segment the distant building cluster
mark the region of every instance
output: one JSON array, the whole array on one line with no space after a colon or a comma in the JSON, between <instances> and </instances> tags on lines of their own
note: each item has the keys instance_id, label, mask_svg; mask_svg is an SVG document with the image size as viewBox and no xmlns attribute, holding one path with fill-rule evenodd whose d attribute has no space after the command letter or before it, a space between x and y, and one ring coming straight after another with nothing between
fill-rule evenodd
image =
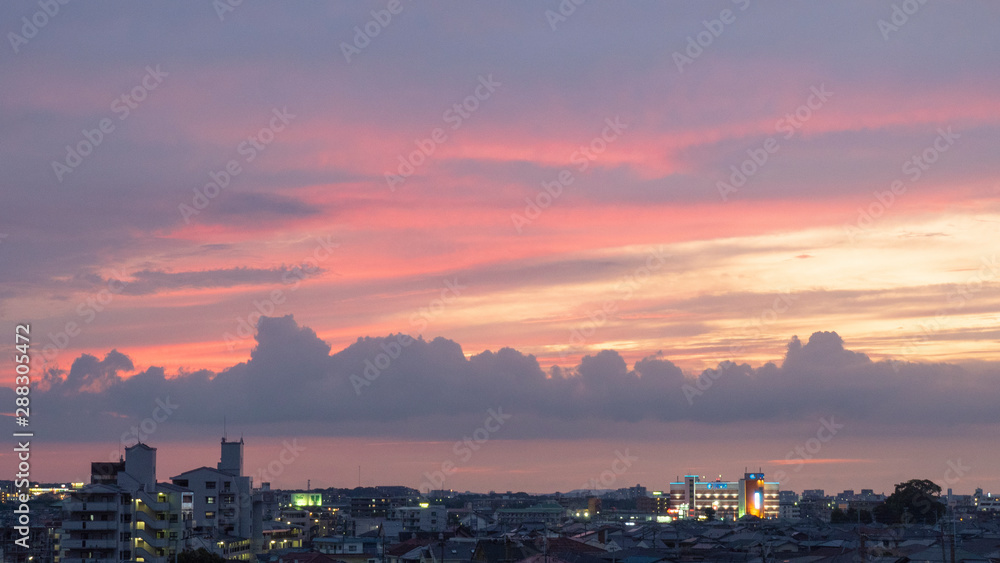
<instances>
[{"instance_id":1,"label":"distant building cluster","mask_svg":"<svg viewBox=\"0 0 1000 563\"><path fill-rule=\"evenodd\" d=\"M670 484L670 497L671 509L667 512L679 518L698 518L702 516L724 519L736 519L747 515L759 518L777 518L779 514L779 482L765 482L763 473L746 473L743 478L737 481L723 481L719 479L709 482L701 481L698 475L685 475L684 480Z\"/></svg>"},{"instance_id":2,"label":"distant building cluster","mask_svg":"<svg viewBox=\"0 0 1000 563\"><path fill-rule=\"evenodd\" d=\"M33 519L28 550L14 544L14 507L19 502L10 481L0 482L3 534L0 538L0 559L5 563L168 563L180 561L251 561L261 563L690 563L700 562L825 563L1000 563L1000 500L978 488L973 495L940 495L941 514L904 524L877 524L874 517L887 498L869 489L827 495L824 490L785 491L758 471L730 481L687 474L671 483L668 491L649 491L641 485L613 490L584 490L543 495L520 493L478 493L435 490L423 494L409 487L395 486L293 490L274 490L244 474L244 443L222 439L219 463L188 470L163 482L156 481L156 448L140 443L128 448L118 462L92 462L90 483L35 484L28 490Z\"/></svg>"}]
</instances>

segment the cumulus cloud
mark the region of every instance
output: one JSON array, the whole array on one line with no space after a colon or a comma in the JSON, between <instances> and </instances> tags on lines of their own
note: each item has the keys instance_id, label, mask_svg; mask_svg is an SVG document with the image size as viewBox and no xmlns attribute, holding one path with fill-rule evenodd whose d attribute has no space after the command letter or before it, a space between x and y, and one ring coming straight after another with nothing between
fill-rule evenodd
<instances>
[{"instance_id":1,"label":"cumulus cloud","mask_svg":"<svg viewBox=\"0 0 1000 563\"><path fill-rule=\"evenodd\" d=\"M68 371L50 368L33 397L49 436L75 440L114 420L146 418L160 399L180 405L171 424L199 433L220 424L224 414L231 425L295 425L299 432L350 435L375 430L382 434L448 436L453 419L480 415L488 408L501 406L506 412L552 423L553 431L587 420L580 432L596 423L692 422L713 424L794 421L835 414L860 422L912 425L916 432L923 425L997 423L1000 419L995 408L1000 396L996 373L973 373L955 365L879 362L848 349L836 332L815 332L805 343L793 336L781 365L770 363L757 367L727 361L700 374L686 374L660 354L640 359L630 367L616 350L606 350L583 358L575 368L543 370L535 358L508 347L466 357L459 343L439 337L429 341L400 334L362 338L336 353L308 327L299 326L291 316L261 318L250 359L215 374L205 370L167 375L156 366L137 373L129 357L114 349L101 359L85 354L76 359ZM522 437L553 437L544 423Z\"/></svg>"}]
</instances>

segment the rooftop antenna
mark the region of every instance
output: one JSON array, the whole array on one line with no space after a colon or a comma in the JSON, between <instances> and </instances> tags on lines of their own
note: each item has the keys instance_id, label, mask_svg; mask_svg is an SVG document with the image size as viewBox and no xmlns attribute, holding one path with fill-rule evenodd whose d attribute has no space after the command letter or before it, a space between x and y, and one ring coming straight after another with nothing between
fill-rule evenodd
<instances>
[{"instance_id":1,"label":"rooftop antenna","mask_svg":"<svg viewBox=\"0 0 1000 563\"><path fill-rule=\"evenodd\" d=\"M226 416L224 413L224 427L223 438L223 442L225 442L227 438L226 421Z\"/></svg>"}]
</instances>

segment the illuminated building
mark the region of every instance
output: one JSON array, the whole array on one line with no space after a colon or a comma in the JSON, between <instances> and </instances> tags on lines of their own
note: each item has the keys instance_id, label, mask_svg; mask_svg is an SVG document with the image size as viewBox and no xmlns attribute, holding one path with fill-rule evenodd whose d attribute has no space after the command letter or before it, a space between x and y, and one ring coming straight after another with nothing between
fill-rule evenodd
<instances>
[{"instance_id":1,"label":"illuminated building","mask_svg":"<svg viewBox=\"0 0 1000 563\"><path fill-rule=\"evenodd\" d=\"M322 506L322 493L291 493L291 504L295 507Z\"/></svg>"},{"instance_id":2,"label":"illuminated building","mask_svg":"<svg viewBox=\"0 0 1000 563\"><path fill-rule=\"evenodd\" d=\"M714 510L714 518L732 520L748 515L764 518L776 518L778 514L778 504L779 482L764 482L764 473L748 473L738 481L722 481L721 478L714 481L703 481L698 475L685 475L683 481L670 483L670 514L679 518L691 518L702 519L707 517L706 509L710 508Z\"/></svg>"},{"instance_id":3,"label":"illuminated building","mask_svg":"<svg viewBox=\"0 0 1000 563\"><path fill-rule=\"evenodd\" d=\"M47 487L39 486L34 486L29 488L28 492L31 498L35 498L44 495L52 495L61 500L65 500L72 491L81 489L85 484L81 482L79 483L62 484L58 486L51 486Z\"/></svg>"},{"instance_id":4,"label":"illuminated building","mask_svg":"<svg viewBox=\"0 0 1000 563\"><path fill-rule=\"evenodd\" d=\"M427 503L423 503L416 507L397 507L389 510L388 521L398 521L402 523L402 530L408 532L442 532L446 530L447 520L447 509L441 505L431 505Z\"/></svg>"},{"instance_id":5,"label":"illuminated building","mask_svg":"<svg viewBox=\"0 0 1000 563\"><path fill-rule=\"evenodd\" d=\"M125 460L115 463L92 463L92 483L72 492L63 505L67 514L62 523L60 547L62 563L108 563L126 560L154 563L166 563L172 560L176 551L183 549L190 532L192 501L190 490L167 483L157 483L155 475L156 449L142 443L126 449Z\"/></svg>"},{"instance_id":6,"label":"illuminated building","mask_svg":"<svg viewBox=\"0 0 1000 563\"><path fill-rule=\"evenodd\" d=\"M664 494L660 491L654 491L651 496L644 496L636 498L636 509L638 512L662 515L668 514L670 506L670 494Z\"/></svg>"},{"instance_id":7,"label":"illuminated building","mask_svg":"<svg viewBox=\"0 0 1000 563\"><path fill-rule=\"evenodd\" d=\"M766 514L765 503L768 498L768 493L763 473L746 473L739 483L739 516L749 515L761 518L776 518L778 510L778 483L773 483L774 487L771 493L773 514Z\"/></svg>"}]
</instances>

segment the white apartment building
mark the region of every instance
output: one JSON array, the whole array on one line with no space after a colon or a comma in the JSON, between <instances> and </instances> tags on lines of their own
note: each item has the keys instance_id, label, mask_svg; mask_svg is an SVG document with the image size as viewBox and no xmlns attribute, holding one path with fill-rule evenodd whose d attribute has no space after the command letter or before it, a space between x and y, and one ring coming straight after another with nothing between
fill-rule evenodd
<instances>
[{"instance_id":1,"label":"white apartment building","mask_svg":"<svg viewBox=\"0 0 1000 563\"><path fill-rule=\"evenodd\" d=\"M190 533L192 510L192 492L184 488L166 483L157 483L155 473L156 449L141 443L126 449L124 460L110 463L93 462L91 483L70 495L63 505L67 513L62 526L61 559L62 563L116 563L120 561L142 561L146 563L166 563L173 560L174 553L182 550Z\"/></svg>"}]
</instances>

